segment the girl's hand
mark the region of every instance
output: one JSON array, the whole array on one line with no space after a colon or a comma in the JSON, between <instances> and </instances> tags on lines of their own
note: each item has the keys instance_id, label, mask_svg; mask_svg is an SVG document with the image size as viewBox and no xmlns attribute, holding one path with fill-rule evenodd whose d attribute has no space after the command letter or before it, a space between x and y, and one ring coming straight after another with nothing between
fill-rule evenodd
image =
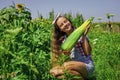
<instances>
[{"instance_id":1,"label":"girl's hand","mask_svg":"<svg viewBox=\"0 0 120 80\"><path fill-rule=\"evenodd\" d=\"M70 54L70 52L69 51L61 50L60 51L61 53L66 54Z\"/></svg>"},{"instance_id":2,"label":"girl's hand","mask_svg":"<svg viewBox=\"0 0 120 80\"><path fill-rule=\"evenodd\" d=\"M83 35L84 35L85 37L88 32L91 26L92 25L88 25L88 26L85 31Z\"/></svg>"},{"instance_id":3,"label":"girl's hand","mask_svg":"<svg viewBox=\"0 0 120 80\"><path fill-rule=\"evenodd\" d=\"M65 68L58 66L55 67L50 70L50 74L57 77L58 76L64 74L64 73L63 69Z\"/></svg>"}]
</instances>

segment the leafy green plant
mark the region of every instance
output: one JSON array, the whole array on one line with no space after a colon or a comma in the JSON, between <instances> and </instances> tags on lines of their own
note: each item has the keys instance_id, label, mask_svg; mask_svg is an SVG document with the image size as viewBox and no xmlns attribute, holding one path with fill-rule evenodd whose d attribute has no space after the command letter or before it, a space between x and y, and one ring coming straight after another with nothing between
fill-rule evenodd
<instances>
[{"instance_id":1,"label":"leafy green plant","mask_svg":"<svg viewBox=\"0 0 120 80\"><path fill-rule=\"evenodd\" d=\"M50 67L51 67L50 63L51 45L50 47L51 42L52 28L52 19L39 18L33 19L31 18L31 14L29 10L24 5L24 8L20 12L14 4L7 7L9 8L6 7L0 10L0 79L5 80L53 80L57 80L57 79L49 74ZM95 23L94 25L93 23L89 33L88 34L92 48L92 54L95 65L95 74L94 74L97 80L104 80L102 79L109 80L119 80L120 78L120 63L120 45L119 38L120 40L120 35L119 31L109 32L106 29L106 23L100 24L102 23ZM79 25L79 19L77 19L79 16L74 19L71 15L70 13L69 16L75 24L75 25ZM67 72L63 75L66 75L66 79L70 79L76 76L71 75ZM69 58L65 56L64 56L60 58L60 64L62 65L64 61L65 60ZM114 23L113 27L113 31L115 27L119 29L119 23L120 25L119 21L118 23ZM95 26L97 24L101 26L95 27Z\"/></svg>"}]
</instances>

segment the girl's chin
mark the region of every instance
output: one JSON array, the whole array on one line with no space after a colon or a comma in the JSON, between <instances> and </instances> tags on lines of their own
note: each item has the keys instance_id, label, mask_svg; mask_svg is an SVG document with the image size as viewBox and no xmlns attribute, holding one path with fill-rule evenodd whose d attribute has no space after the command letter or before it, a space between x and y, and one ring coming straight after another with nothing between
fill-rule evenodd
<instances>
[{"instance_id":1,"label":"girl's chin","mask_svg":"<svg viewBox=\"0 0 120 80\"><path fill-rule=\"evenodd\" d=\"M68 30L65 30L65 32L69 32L71 30L66 29Z\"/></svg>"}]
</instances>

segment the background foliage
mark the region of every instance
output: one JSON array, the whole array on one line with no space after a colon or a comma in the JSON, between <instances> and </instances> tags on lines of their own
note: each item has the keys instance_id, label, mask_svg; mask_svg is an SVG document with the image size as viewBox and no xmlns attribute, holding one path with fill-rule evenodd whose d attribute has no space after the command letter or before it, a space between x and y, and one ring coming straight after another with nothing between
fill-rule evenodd
<instances>
[{"instance_id":1,"label":"background foliage","mask_svg":"<svg viewBox=\"0 0 120 80\"><path fill-rule=\"evenodd\" d=\"M43 18L41 14L37 19L32 19L31 16L29 9L24 6L21 7L23 8L16 7L14 3L13 5L10 5L7 9L6 7L0 10L0 79L5 80L57 80L49 74L50 64L51 47L50 46L51 42L52 30L53 25L52 24L52 20L54 19L55 15L54 16L54 11L52 10L49 15L49 18ZM95 70L93 76L95 76L97 80L119 80L120 78L120 40L119 42L120 36L120 23L116 22L112 23L112 30L110 31L108 25L107 27L107 22L102 22L98 23L93 23L91 28L88 34L90 41L93 50L92 51L93 58L95 65ZM71 13L65 13L66 16L73 21L75 26L80 26L84 21L84 20L81 14L77 13L75 17L74 16L73 18Z\"/></svg>"}]
</instances>

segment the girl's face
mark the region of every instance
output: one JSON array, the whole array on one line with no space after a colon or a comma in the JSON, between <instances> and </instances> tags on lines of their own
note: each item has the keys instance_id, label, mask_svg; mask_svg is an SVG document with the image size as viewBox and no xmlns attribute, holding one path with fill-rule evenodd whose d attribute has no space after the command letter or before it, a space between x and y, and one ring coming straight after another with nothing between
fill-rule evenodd
<instances>
[{"instance_id":1,"label":"girl's face","mask_svg":"<svg viewBox=\"0 0 120 80\"><path fill-rule=\"evenodd\" d=\"M69 19L68 21L65 17L61 17L57 20L57 24L60 30L68 34L72 31L72 25L69 21Z\"/></svg>"}]
</instances>

